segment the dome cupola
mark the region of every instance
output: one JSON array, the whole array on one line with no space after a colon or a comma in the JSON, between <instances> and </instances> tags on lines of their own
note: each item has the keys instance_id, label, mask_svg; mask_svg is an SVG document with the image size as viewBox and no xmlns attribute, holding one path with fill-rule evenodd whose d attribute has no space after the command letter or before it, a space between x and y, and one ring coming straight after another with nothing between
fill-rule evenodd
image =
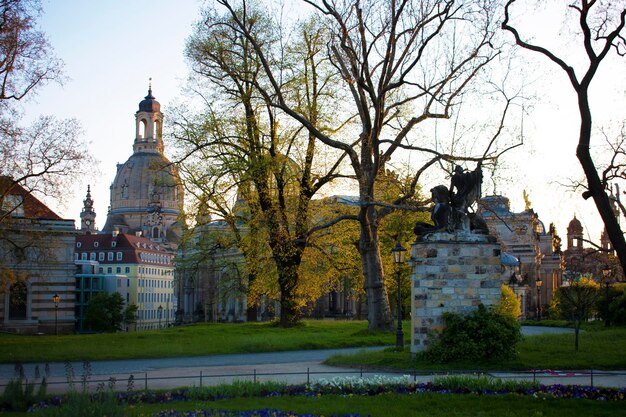
<instances>
[{"instance_id":1,"label":"dome cupola","mask_svg":"<svg viewBox=\"0 0 626 417\"><path fill-rule=\"evenodd\" d=\"M136 125L136 136L133 147L135 153L141 152L156 153L163 153L162 128L163 116L160 110L160 104L152 94L152 81L150 78L148 94L139 104L139 110L135 113Z\"/></svg>"}]
</instances>

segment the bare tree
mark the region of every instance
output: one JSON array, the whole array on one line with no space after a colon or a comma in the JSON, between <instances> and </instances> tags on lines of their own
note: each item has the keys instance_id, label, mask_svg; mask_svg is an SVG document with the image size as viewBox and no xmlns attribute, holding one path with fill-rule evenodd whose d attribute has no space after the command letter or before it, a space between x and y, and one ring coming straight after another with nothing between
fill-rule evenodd
<instances>
[{"instance_id":1,"label":"bare tree","mask_svg":"<svg viewBox=\"0 0 626 417\"><path fill-rule=\"evenodd\" d=\"M511 13L516 0L508 0L505 6L505 18L501 27L514 36L516 44L525 49L541 54L562 69L567 76L576 94L580 118L580 128L576 155L584 172L587 183L583 198L592 198L605 226L610 240L620 260L623 269L626 265L626 240L613 210L609 195L611 188L600 176L596 165L590 152L592 133L592 112L589 100L590 86L603 62L612 51L620 56L626 55L626 40L624 30L626 19L626 7L621 3L619 5L597 0L578 0L569 2L568 7L577 14L578 18L580 46L584 53L586 61L583 70L577 71L574 64L561 57L558 52L524 40L516 28L511 22Z\"/></svg>"},{"instance_id":2,"label":"bare tree","mask_svg":"<svg viewBox=\"0 0 626 417\"><path fill-rule=\"evenodd\" d=\"M429 119L448 119L481 70L498 54L493 44L495 33L492 3L448 0L417 1L405 0L330 1L326 0L303 0L305 4L313 8L327 26L331 36L327 45L328 55L341 79L337 87L348 95L341 112L336 114L337 128L322 130L300 109L291 105L277 69L272 65L271 52L255 41L255 35L240 18L229 0L218 0L230 13L240 34L250 41L259 57L269 82L265 89L272 105L294 118L321 142L346 154L358 185L360 204L358 219L360 226L359 252L361 256L368 307L368 322L371 329L391 328L391 314L384 281L379 242L380 205L375 198L376 180L398 149L409 149L424 155L427 162L414 171L414 186L422 172L438 160L455 158L423 143L414 132L417 126Z\"/></svg>"},{"instance_id":3,"label":"bare tree","mask_svg":"<svg viewBox=\"0 0 626 417\"><path fill-rule=\"evenodd\" d=\"M37 29L36 20L41 12L40 2L36 0L0 0L0 175L11 177L14 184L18 184L28 190L43 195L59 197L66 191L72 175L78 175L91 160L85 152L85 146L79 138L83 131L76 120L58 120L49 116L39 117L28 128L21 125L21 112L18 102L33 95L36 91L50 81L63 82L62 63L55 55L44 34ZM4 200L12 191L11 187L5 187L0 192L0 207ZM9 209L0 214L0 222L11 214Z\"/></svg>"}]
</instances>

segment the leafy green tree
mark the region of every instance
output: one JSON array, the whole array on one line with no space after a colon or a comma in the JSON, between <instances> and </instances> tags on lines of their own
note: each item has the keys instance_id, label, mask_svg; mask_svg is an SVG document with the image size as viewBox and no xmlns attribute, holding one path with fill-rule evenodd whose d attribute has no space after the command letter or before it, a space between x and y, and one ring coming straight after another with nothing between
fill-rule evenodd
<instances>
[{"instance_id":1,"label":"leafy green tree","mask_svg":"<svg viewBox=\"0 0 626 417\"><path fill-rule=\"evenodd\" d=\"M591 276L584 276L579 279L574 281L568 286L559 287L555 295L556 301L555 303L562 318L573 321L575 325L575 351L578 352L579 348L579 335L581 323L588 320L595 311L597 301L601 294L599 290L600 288L599 284L593 280Z\"/></svg>"},{"instance_id":2,"label":"leafy green tree","mask_svg":"<svg viewBox=\"0 0 626 417\"><path fill-rule=\"evenodd\" d=\"M289 101L306 113L321 130L335 107L328 99L334 97L328 64L321 53L325 46L324 28L312 21L298 26L288 48L281 43L280 33L266 10L250 2L244 7L222 16L208 10L188 42L186 52L194 72L193 86L206 104L197 115L183 109L174 123L175 146L179 149L180 170L189 194L197 196L197 205L223 220L228 225L236 246L244 256L248 278L247 287L249 291L264 287L260 279L272 270L279 291L281 326L291 326L298 321L301 304L298 295L300 280L300 265L311 234L326 226L313 223L310 211L312 199L321 188L336 179L339 162L325 163L324 153L319 151L316 138L291 122L290 118L272 109L272 98L260 87L270 82L260 69L262 64L249 39L241 36L235 21L245 19L246 29L254 33L254 42L274 49L278 53L272 62L285 70L283 81L290 89ZM259 273L259 266L271 265Z\"/></svg>"},{"instance_id":3,"label":"leafy green tree","mask_svg":"<svg viewBox=\"0 0 626 417\"><path fill-rule=\"evenodd\" d=\"M129 326L137 322L138 311L138 307L135 303L130 303L124 308L123 315L123 323L125 326Z\"/></svg>"},{"instance_id":4,"label":"leafy green tree","mask_svg":"<svg viewBox=\"0 0 626 417\"><path fill-rule=\"evenodd\" d=\"M86 308L85 313L85 326L96 332L114 332L122 330L122 324L125 318L124 308L125 302L121 294L117 292L112 293L99 293L93 296Z\"/></svg>"}]
</instances>

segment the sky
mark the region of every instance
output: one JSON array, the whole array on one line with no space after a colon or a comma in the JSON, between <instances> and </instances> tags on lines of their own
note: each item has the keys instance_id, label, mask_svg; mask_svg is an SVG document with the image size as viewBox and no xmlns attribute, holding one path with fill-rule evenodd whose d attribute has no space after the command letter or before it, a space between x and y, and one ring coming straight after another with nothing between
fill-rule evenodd
<instances>
[{"instance_id":1,"label":"sky","mask_svg":"<svg viewBox=\"0 0 626 417\"><path fill-rule=\"evenodd\" d=\"M61 217L76 219L77 226L87 187L90 185L97 215L96 221L98 228L104 225L110 200L109 187L115 176L116 164L125 162L131 154L135 131L134 115L148 88L148 79L152 78L153 94L160 103L167 125L167 108L176 101L184 100L183 91L188 70L183 54L185 42L198 18L202 0L109 0L102 2L79 0L42 0L44 13L40 20L40 27L47 35L58 57L64 61L67 81L63 86L52 84L43 87L25 106L27 119L42 114L76 119L82 124L89 151L99 162L86 177L77 177L73 189L68 191L64 202L46 201ZM564 74L540 57L519 53L532 64L518 75L528 78L526 114L523 121L524 145L506 155L507 171L500 173L505 177L496 187L484 183L483 195L498 193L510 198L512 212L524 211L523 190L527 192L533 208L547 227L554 222L560 235L565 240L567 225L574 215L582 222L587 238L598 242L602 225L592 200L583 201L579 192L573 194L563 184L574 178L582 178L582 171L575 156L579 120L576 113L575 97ZM626 118L626 60L615 60L599 73L592 94L595 121L614 126ZM566 39L567 30L557 25L547 36L560 40ZM592 150L600 154L607 148L599 141ZM533 27L545 27L542 21L532 20ZM438 184L425 184L425 190Z\"/></svg>"}]
</instances>

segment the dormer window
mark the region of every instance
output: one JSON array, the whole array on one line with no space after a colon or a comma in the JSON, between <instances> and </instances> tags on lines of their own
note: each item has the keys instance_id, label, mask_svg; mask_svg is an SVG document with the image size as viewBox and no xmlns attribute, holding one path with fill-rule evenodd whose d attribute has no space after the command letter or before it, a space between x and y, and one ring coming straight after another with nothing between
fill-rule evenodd
<instances>
[{"instance_id":1,"label":"dormer window","mask_svg":"<svg viewBox=\"0 0 626 417\"><path fill-rule=\"evenodd\" d=\"M99 242L95 241L97 242L94 242L94 246L96 249L99 245Z\"/></svg>"},{"instance_id":2,"label":"dormer window","mask_svg":"<svg viewBox=\"0 0 626 417\"><path fill-rule=\"evenodd\" d=\"M82 245L81 242L76 242L76 246L77 248L81 248Z\"/></svg>"},{"instance_id":3,"label":"dormer window","mask_svg":"<svg viewBox=\"0 0 626 417\"><path fill-rule=\"evenodd\" d=\"M112 241L111 246L112 247L116 247L117 242L116 241Z\"/></svg>"}]
</instances>

